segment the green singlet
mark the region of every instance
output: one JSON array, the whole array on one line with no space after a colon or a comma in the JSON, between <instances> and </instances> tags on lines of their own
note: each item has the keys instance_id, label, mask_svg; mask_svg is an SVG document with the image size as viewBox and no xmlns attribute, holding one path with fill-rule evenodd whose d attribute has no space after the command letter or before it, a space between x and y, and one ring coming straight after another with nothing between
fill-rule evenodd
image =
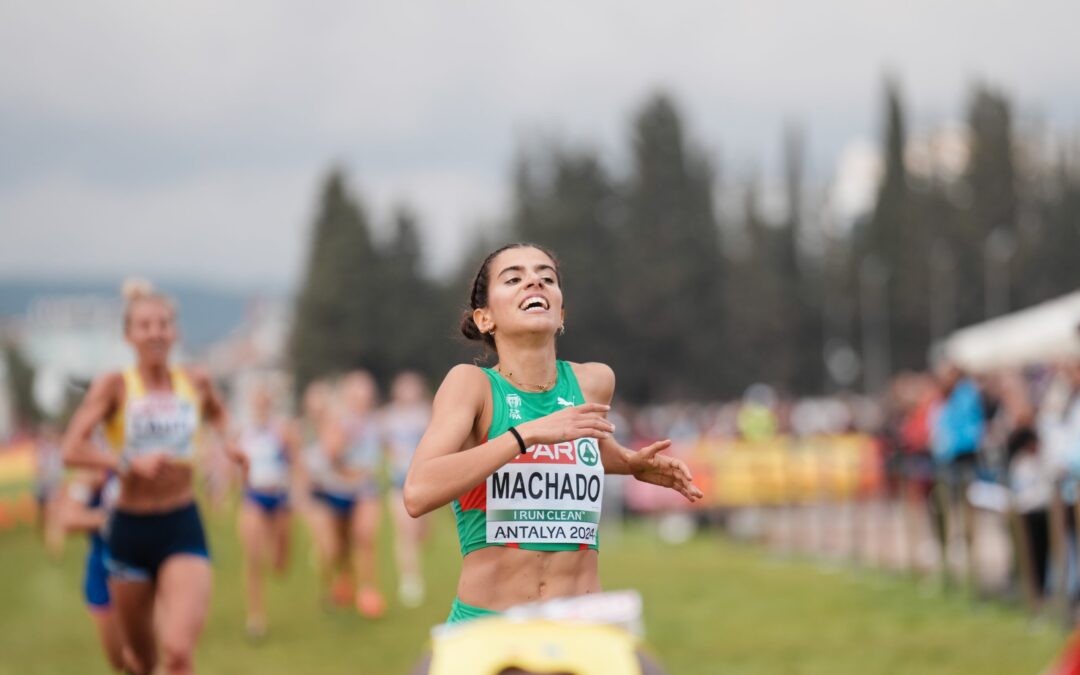
<instances>
[{"instance_id":1,"label":"green singlet","mask_svg":"<svg viewBox=\"0 0 1080 675\"><path fill-rule=\"evenodd\" d=\"M554 551L598 549L597 533L601 512L604 472L597 439L583 438L554 444L537 444L500 468L483 483L453 501L462 555L490 546L506 546L539 551ZM493 413L488 439L504 434L509 428L585 402L580 387L569 363L557 360L557 382L551 390L538 393L520 391L493 369L483 369L491 383Z\"/></svg>"}]
</instances>

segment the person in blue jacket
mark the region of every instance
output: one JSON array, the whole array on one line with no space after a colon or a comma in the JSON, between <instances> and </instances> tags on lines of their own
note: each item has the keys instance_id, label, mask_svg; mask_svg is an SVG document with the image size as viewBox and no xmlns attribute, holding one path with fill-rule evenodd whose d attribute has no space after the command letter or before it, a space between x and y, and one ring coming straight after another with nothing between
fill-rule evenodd
<instances>
[{"instance_id":1,"label":"person in blue jacket","mask_svg":"<svg viewBox=\"0 0 1080 675\"><path fill-rule=\"evenodd\" d=\"M973 549L974 517L972 509L967 507L964 497L968 485L975 480L986 426L982 395L975 381L964 373L956 364L947 362L940 366L936 374L940 391L940 401L931 416L930 445L936 468L937 485L930 503L931 516L941 547L943 561L947 561L948 541L953 527L960 525L969 557Z\"/></svg>"}]
</instances>

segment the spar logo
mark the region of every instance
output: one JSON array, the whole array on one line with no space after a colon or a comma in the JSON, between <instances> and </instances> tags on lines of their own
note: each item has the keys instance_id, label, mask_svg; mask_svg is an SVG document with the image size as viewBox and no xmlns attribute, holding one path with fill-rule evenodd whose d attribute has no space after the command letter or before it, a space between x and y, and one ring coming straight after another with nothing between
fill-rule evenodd
<instances>
[{"instance_id":1,"label":"spar logo","mask_svg":"<svg viewBox=\"0 0 1080 675\"><path fill-rule=\"evenodd\" d=\"M521 454L513 460L513 464L554 464L571 465L582 464L589 467L594 467L598 464L600 457L597 442L589 437L573 441L567 441L551 444L537 444L529 447L525 453Z\"/></svg>"},{"instance_id":2,"label":"spar logo","mask_svg":"<svg viewBox=\"0 0 1080 675\"><path fill-rule=\"evenodd\" d=\"M577 448L578 457L583 464L591 467L596 466L599 459L599 452L596 442L592 439L586 438L578 441Z\"/></svg>"},{"instance_id":3,"label":"spar logo","mask_svg":"<svg viewBox=\"0 0 1080 675\"><path fill-rule=\"evenodd\" d=\"M510 419L518 420L522 419L520 410L521 404L521 399L519 395L515 393L511 393L506 396L506 402L509 412Z\"/></svg>"},{"instance_id":4,"label":"spar logo","mask_svg":"<svg viewBox=\"0 0 1080 675\"><path fill-rule=\"evenodd\" d=\"M563 464L572 465L577 463L574 443L569 441L550 444L537 444L529 447L526 452L515 458L514 463L521 464Z\"/></svg>"}]
</instances>

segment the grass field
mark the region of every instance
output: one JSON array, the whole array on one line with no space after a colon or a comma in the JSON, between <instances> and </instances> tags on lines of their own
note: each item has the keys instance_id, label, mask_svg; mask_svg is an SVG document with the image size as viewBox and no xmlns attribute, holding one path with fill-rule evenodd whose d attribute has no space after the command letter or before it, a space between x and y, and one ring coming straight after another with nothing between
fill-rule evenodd
<instances>
[{"instance_id":1,"label":"grass field","mask_svg":"<svg viewBox=\"0 0 1080 675\"><path fill-rule=\"evenodd\" d=\"M863 675L905 673L953 675L963 673L1017 675L1039 672L1059 649L1064 637L1056 627L1034 623L1019 611L926 592L915 582L864 571L828 569L811 562L774 559L756 549L705 534L678 548L658 545L645 524L605 536L600 560L606 588L637 587L645 597L647 638L672 673L699 673ZM375 674L404 672L423 648L429 627L446 617L460 563L451 516L445 510L435 516L426 561L429 601L420 609L406 611L392 602L386 617L372 622L348 612L328 613L318 606L305 533L297 522L292 568L269 592L271 632L264 644L251 645L244 640L239 558L232 518L223 515L209 519L215 569L215 589L211 616L197 655L200 672L212 674ZM0 675L107 673L80 598L82 540L71 540L62 560L48 560L32 532L24 530L0 535ZM382 578L387 592L397 587L389 563Z\"/></svg>"}]
</instances>

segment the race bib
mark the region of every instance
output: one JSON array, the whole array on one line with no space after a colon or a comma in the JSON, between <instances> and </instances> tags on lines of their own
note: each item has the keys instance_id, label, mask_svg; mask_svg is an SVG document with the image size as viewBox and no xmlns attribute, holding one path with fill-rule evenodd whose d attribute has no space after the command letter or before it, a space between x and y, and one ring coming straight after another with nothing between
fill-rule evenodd
<instances>
[{"instance_id":1,"label":"race bib","mask_svg":"<svg viewBox=\"0 0 1080 675\"><path fill-rule=\"evenodd\" d=\"M604 473L597 441L589 437L575 441L546 445L540 444L529 447L526 452L497 471L487 479L486 539L488 543L574 544L595 545L601 512Z\"/></svg>"},{"instance_id":2,"label":"race bib","mask_svg":"<svg viewBox=\"0 0 1080 675\"><path fill-rule=\"evenodd\" d=\"M156 450L167 449L178 459L192 459L194 452L194 437L198 424L198 413L193 403L171 395L148 395L129 402L127 408L127 427L125 454L132 457Z\"/></svg>"}]
</instances>

